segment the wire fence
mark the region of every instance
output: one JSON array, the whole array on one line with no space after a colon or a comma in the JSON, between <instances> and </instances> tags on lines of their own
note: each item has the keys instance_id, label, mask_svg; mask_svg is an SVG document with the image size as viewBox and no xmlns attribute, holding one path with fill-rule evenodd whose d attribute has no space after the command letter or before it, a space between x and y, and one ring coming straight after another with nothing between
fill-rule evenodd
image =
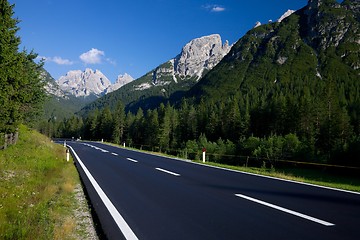
<instances>
[{"instance_id":1,"label":"wire fence","mask_svg":"<svg viewBox=\"0 0 360 240\"><path fill-rule=\"evenodd\" d=\"M232 155L212 153L206 153L206 161L211 162L243 167L272 168L295 168L318 169L324 171L333 171L337 173L346 174L354 174L360 177L360 167L356 166L348 166L318 162L300 161L281 159L273 159L250 156ZM159 152L175 156L181 158L192 160L202 160L202 148L197 151L189 151L186 149L181 150L175 149L162 149L159 147L157 147L146 145L129 144L128 147L154 152Z\"/></svg>"}]
</instances>

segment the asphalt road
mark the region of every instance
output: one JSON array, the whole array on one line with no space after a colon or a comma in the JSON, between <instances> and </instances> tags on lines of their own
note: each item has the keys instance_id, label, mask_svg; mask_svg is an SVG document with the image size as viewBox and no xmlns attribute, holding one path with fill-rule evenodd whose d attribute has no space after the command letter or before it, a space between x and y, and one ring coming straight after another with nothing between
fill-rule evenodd
<instances>
[{"instance_id":1,"label":"asphalt road","mask_svg":"<svg viewBox=\"0 0 360 240\"><path fill-rule=\"evenodd\" d=\"M302 184L249 174L204 166L184 161L167 158L91 142L67 142L75 152L76 164L107 239L187 239L301 239L360 239L360 194Z\"/></svg>"}]
</instances>

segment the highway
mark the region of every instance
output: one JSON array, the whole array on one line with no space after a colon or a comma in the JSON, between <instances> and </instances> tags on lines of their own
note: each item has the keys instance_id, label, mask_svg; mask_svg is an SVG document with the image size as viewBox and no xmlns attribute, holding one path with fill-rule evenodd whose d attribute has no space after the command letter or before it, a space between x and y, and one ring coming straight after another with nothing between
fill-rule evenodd
<instances>
[{"instance_id":1,"label":"highway","mask_svg":"<svg viewBox=\"0 0 360 240\"><path fill-rule=\"evenodd\" d=\"M204 166L186 161L163 157L92 142L68 142L75 160L79 172L104 233L108 239L207 239L320 239L360 239L360 194L356 193L331 189L239 172Z\"/></svg>"}]
</instances>

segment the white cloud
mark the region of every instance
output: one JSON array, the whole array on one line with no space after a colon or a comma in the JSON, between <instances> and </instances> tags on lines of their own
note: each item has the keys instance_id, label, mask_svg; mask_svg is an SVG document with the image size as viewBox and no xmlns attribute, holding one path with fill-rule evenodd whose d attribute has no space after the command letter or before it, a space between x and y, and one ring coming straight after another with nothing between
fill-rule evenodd
<instances>
[{"instance_id":1,"label":"white cloud","mask_svg":"<svg viewBox=\"0 0 360 240\"><path fill-rule=\"evenodd\" d=\"M67 59L64 59L60 57L56 56L52 58L52 61L60 65L72 65L73 63L73 62Z\"/></svg>"},{"instance_id":2,"label":"white cloud","mask_svg":"<svg viewBox=\"0 0 360 240\"><path fill-rule=\"evenodd\" d=\"M53 62L59 65L73 65L74 63L74 62L68 59L64 59L58 56L53 57L39 56L38 55L37 60L44 60L46 62Z\"/></svg>"},{"instance_id":3,"label":"white cloud","mask_svg":"<svg viewBox=\"0 0 360 240\"><path fill-rule=\"evenodd\" d=\"M211 8L211 12L220 12L225 11L225 8L220 6L214 6Z\"/></svg>"},{"instance_id":4,"label":"white cloud","mask_svg":"<svg viewBox=\"0 0 360 240\"><path fill-rule=\"evenodd\" d=\"M86 64L98 64L102 62L102 57L105 56L105 52L100 50L93 48L87 52L84 53L79 56L80 59Z\"/></svg>"},{"instance_id":5,"label":"white cloud","mask_svg":"<svg viewBox=\"0 0 360 240\"><path fill-rule=\"evenodd\" d=\"M226 8L222 6L218 5L212 5L211 4L203 6L203 8L211 12L222 12L226 10Z\"/></svg>"}]
</instances>

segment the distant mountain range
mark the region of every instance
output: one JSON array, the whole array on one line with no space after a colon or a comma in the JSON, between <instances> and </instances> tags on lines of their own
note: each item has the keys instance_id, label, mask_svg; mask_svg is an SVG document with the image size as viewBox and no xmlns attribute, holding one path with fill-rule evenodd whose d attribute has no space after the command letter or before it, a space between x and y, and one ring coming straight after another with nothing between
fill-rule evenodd
<instances>
[{"instance_id":1,"label":"distant mountain range","mask_svg":"<svg viewBox=\"0 0 360 240\"><path fill-rule=\"evenodd\" d=\"M85 71L77 70L69 71L65 76L61 76L56 82L61 90L66 93L68 93L76 97L87 97L93 95L99 97L116 90L126 84L134 80L129 74L119 75L115 83L111 84L110 80L99 70L93 70L88 67Z\"/></svg>"},{"instance_id":2,"label":"distant mountain range","mask_svg":"<svg viewBox=\"0 0 360 240\"><path fill-rule=\"evenodd\" d=\"M231 46L228 42L222 43L221 37L217 34L197 38L192 40L183 47L181 53L174 58L160 65L135 81L132 81L115 91L108 94L88 105L84 111L88 111L95 108L101 108L105 102L109 103L112 107L116 101L121 101L130 109L135 110L140 106L144 109L151 108L155 106L160 102L177 92L179 93L187 91L198 82L200 78L217 65L230 50Z\"/></svg>"}]
</instances>

